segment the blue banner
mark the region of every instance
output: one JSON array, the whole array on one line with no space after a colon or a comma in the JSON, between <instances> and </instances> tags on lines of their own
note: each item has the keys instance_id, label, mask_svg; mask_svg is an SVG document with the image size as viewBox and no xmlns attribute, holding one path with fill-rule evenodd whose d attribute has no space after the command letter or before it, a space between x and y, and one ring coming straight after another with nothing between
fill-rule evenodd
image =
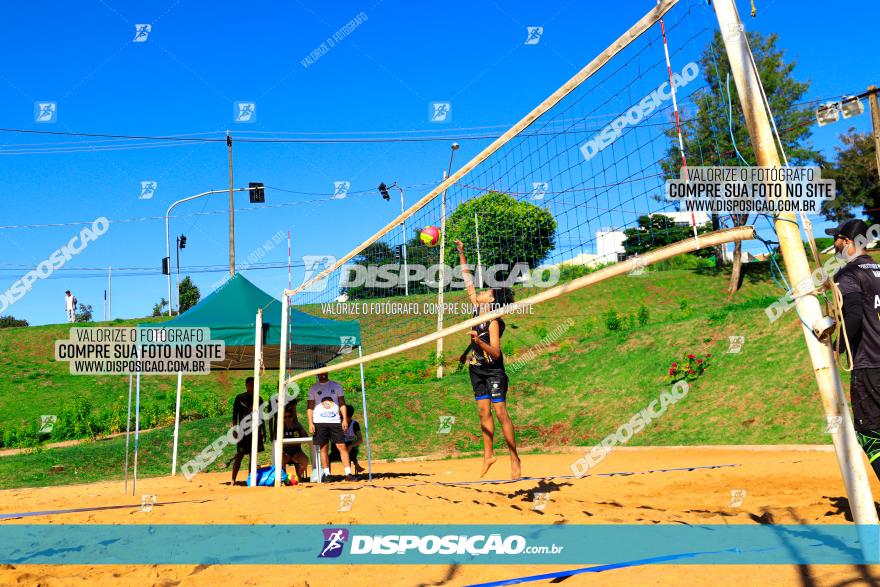
<instances>
[{"instance_id":1,"label":"blue banner","mask_svg":"<svg viewBox=\"0 0 880 587\"><path fill-rule=\"evenodd\" d=\"M612 564L649 558L653 564L867 564L880 562L877 527L846 525L542 525L197 525L57 525L11 524L0 526L0 564L445 564Z\"/></svg>"}]
</instances>

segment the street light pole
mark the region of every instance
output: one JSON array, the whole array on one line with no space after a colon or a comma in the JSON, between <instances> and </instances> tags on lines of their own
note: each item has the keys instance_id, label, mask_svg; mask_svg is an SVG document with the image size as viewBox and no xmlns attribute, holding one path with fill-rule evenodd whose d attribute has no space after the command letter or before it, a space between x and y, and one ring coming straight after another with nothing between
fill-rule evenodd
<instances>
[{"instance_id":1,"label":"street light pole","mask_svg":"<svg viewBox=\"0 0 880 587\"><path fill-rule=\"evenodd\" d=\"M169 261L169 270L167 276L167 283L169 311L168 315L172 316L171 280L170 261L170 247L169 224L170 215L173 208L182 203L212 194L225 193L227 190L210 190L177 201L171 204L168 208L165 215L166 257ZM249 191L257 188L248 187L250 188L238 188L229 190L231 192ZM232 236L229 241L232 242Z\"/></svg>"},{"instance_id":2,"label":"street light pole","mask_svg":"<svg viewBox=\"0 0 880 587\"><path fill-rule=\"evenodd\" d=\"M180 301L179 297L180 277L179 253L180 249L180 237L176 237L176 289L178 301L178 314L180 314Z\"/></svg>"},{"instance_id":3,"label":"street light pole","mask_svg":"<svg viewBox=\"0 0 880 587\"><path fill-rule=\"evenodd\" d=\"M868 87L868 99L872 124L872 133L875 144L875 154L877 162L878 172L880 174L880 105L878 105L878 89L873 85Z\"/></svg>"},{"instance_id":4,"label":"street light pole","mask_svg":"<svg viewBox=\"0 0 880 587\"><path fill-rule=\"evenodd\" d=\"M407 242L406 221L405 218L402 222L403 242L403 258L405 281L405 296L408 296L408 281L409 275L408 275L407 252ZM402 216L404 212L404 191L401 186L396 186L400 192L401 212Z\"/></svg>"},{"instance_id":5,"label":"street light pole","mask_svg":"<svg viewBox=\"0 0 880 587\"><path fill-rule=\"evenodd\" d=\"M231 134L227 130L227 141L229 164L229 253L230 277L235 276L235 255L234 232L234 211L233 192L236 191L233 187L233 152Z\"/></svg>"},{"instance_id":6,"label":"street light pole","mask_svg":"<svg viewBox=\"0 0 880 587\"><path fill-rule=\"evenodd\" d=\"M438 310L437 323L437 331L442 330L444 318L443 303L445 283L445 241L446 219L446 200L447 190L444 190L441 201L441 214L439 262ZM436 378L442 378L444 374L444 365L442 357L443 351L443 338L438 338L436 347L437 367ZM452 143L450 157L448 168L443 177L444 182L451 174L451 170L455 152L459 147L459 143Z\"/></svg>"}]
</instances>

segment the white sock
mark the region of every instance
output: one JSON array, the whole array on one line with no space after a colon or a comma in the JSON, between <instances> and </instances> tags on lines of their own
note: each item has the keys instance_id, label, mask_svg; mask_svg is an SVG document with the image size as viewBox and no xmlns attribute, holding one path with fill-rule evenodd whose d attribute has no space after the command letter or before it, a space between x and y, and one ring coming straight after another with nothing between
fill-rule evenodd
<instances>
[{"instance_id":1,"label":"white sock","mask_svg":"<svg viewBox=\"0 0 880 587\"><path fill-rule=\"evenodd\" d=\"M330 475L330 469L325 467L324 469L323 467L323 474L326 475Z\"/></svg>"},{"instance_id":2,"label":"white sock","mask_svg":"<svg viewBox=\"0 0 880 587\"><path fill-rule=\"evenodd\" d=\"M345 475L347 476L351 475L351 468L349 467L345 467Z\"/></svg>"}]
</instances>

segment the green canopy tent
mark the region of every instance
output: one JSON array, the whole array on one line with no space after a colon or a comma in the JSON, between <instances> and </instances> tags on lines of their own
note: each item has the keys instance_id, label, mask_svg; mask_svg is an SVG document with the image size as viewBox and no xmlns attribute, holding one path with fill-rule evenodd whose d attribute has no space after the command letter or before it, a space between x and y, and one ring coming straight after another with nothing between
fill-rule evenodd
<instances>
[{"instance_id":1,"label":"green canopy tent","mask_svg":"<svg viewBox=\"0 0 880 587\"><path fill-rule=\"evenodd\" d=\"M167 322L138 324L143 328L210 327L212 340L222 340L225 344L225 359L211 363L211 369L242 370L254 370L255 381L259 381L260 365L280 365L282 303L259 288L238 272L220 287L183 314ZM288 340L293 341L287 356L287 369L311 369L349 352L361 345L360 323L356 321L336 321L311 315L292 308L288 320ZM177 397L172 462L172 475L176 474L182 375L178 373ZM139 426L139 404L140 378L138 373L135 418L134 481L136 487ZM366 391L362 388L364 414L366 414ZM251 458L252 473L257 459ZM259 385L255 385L255 397L259 392ZM261 317L259 325L257 316Z\"/></svg>"}]
</instances>

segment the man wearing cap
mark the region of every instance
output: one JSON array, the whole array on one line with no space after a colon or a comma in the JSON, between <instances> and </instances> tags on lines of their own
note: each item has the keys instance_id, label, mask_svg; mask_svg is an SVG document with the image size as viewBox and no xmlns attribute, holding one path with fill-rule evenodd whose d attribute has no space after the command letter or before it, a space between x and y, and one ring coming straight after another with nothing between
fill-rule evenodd
<instances>
[{"instance_id":1,"label":"man wearing cap","mask_svg":"<svg viewBox=\"0 0 880 587\"><path fill-rule=\"evenodd\" d=\"M843 299L842 310L845 332L851 354L849 358L852 365L850 390L854 424L858 441L866 453L876 474L880 479L880 313L880 266L866 253L868 225L861 220L851 219L832 229L826 230L834 239L834 247L838 258L847 263L836 273L834 279ZM846 352L846 345L842 334L838 337L837 346L839 351Z\"/></svg>"}]
</instances>

